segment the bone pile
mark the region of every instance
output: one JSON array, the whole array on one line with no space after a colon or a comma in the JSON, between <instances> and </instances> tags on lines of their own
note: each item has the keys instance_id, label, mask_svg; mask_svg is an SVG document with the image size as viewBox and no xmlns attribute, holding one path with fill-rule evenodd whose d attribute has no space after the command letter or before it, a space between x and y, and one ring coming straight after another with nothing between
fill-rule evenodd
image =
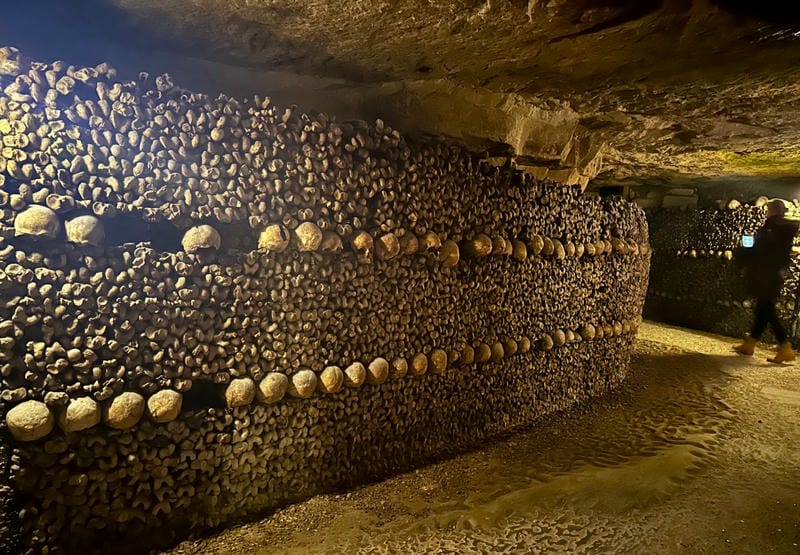
<instances>
[{"instance_id":1,"label":"bone pile","mask_svg":"<svg viewBox=\"0 0 800 555\"><path fill-rule=\"evenodd\" d=\"M741 270L734 261L734 253L744 235L753 235L764 222L766 217L765 201L752 204L744 204L737 201L728 203L728 207L687 210L672 208L647 209L647 216L653 250L650 283L644 312L646 318L735 337L743 337L753 324L753 300L747 293ZM791 264L790 271L776 305L780 316L791 334L798 312L797 295L800 284L800 266L795 258ZM792 203L788 215L793 218L800 215L796 204ZM770 330L763 336L766 341L773 340Z\"/></svg>"},{"instance_id":2,"label":"bone pile","mask_svg":"<svg viewBox=\"0 0 800 555\"><path fill-rule=\"evenodd\" d=\"M4 417L2 541L6 549L73 551L109 546L123 552L158 546L283 504L420 465L609 390L624 378L645 295L650 255L644 213L629 202L585 197L580 190L493 165L449 140L409 140L383 122L339 122L328 115L273 105L267 98L213 98L181 89L166 75L122 81L108 64L87 68L27 61L11 48L0 49L0 400Z\"/></svg>"}]
</instances>

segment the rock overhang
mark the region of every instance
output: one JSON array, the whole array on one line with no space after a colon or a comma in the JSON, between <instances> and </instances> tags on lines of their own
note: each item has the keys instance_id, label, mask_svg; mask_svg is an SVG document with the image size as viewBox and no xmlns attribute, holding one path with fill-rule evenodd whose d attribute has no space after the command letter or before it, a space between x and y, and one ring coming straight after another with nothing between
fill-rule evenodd
<instances>
[{"instance_id":1,"label":"rock overhang","mask_svg":"<svg viewBox=\"0 0 800 555\"><path fill-rule=\"evenodd\" d=\"M3 35L47 49L46 41L76 43L68 47L77 58L97 55L98 45L107 45L119 55L111 61L122 70L168 71L195 89L251 94L258 92L347 119L383 119L398 129L454 137L491 155L516 156L518 165L563 179L614 183L619 181L754 176L781 178L798 176L795 149L800 140L800 78L800 44L797 9L776 2L579 0L575 2L475 0L435 3L415 1L334 4L320 0L226 2L92 0L73 12L48 1L13 8Z\"/></svg>"}]
</instances>

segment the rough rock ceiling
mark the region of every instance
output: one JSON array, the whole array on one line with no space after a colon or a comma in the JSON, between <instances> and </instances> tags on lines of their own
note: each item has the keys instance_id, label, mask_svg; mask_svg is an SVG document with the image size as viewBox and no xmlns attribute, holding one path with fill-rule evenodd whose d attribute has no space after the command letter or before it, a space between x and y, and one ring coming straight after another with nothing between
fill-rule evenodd
<instances>
[{"instance_id":1,"label":"rough rock ceiling","mask_svg":"<svg viewBox=\"0 0 800 555\"><path fill-rule=\"evenodd\" d=\"M294 87L323 109L349 106L343 111L362 117L383 117L399 128L452 135L471 142L509 146L520 164L578 169L582 174L606 180L730 175L800 178L800 29L798 11L772 2L662 0L352 0L344 3L325 0L91 0L73 20L89 27L105 27L107 40L129 40L131 49L164 51L195 61L219 62L216 82L222 87L233 66L252 73L254 83L286 89L285 75L295 75ZM31 18L31 8L20 7L18 19Z\"/></svg>"}]
</instances>

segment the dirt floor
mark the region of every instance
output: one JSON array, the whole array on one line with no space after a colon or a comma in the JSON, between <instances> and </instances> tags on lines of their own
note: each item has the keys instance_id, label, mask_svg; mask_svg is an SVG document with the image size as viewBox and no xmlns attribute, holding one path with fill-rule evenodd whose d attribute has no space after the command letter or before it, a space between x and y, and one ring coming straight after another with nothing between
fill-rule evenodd
<instances>
[{"instance_id":1,"label":"dirt floor","mask_svg":"<svg viewBox=\"0 0 800 555\"><path fill-rule=\"evenodd\" d=\"M263 520L232 528L216 536L182 543L169 554L203 554L424 553L428 554L521 553L800 553L800 365L766 364L767 350L758 349L754 358L730 353L735 340L646 322L640 331L628 381L612 395L541 421L534 427L461 456L343 494L319 496L281 510Z\"/></svg>"}]
</instances>

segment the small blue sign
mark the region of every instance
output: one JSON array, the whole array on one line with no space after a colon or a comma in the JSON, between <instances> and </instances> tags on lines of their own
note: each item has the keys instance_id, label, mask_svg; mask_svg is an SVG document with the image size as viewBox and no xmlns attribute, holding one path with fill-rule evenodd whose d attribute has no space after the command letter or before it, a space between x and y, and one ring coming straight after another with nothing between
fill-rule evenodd
<instances>
[{"instance_id":1,"label":"small blue sign","mask_svg":"<svg viewBox=\"0 0 800 555\"><path fill-rule=\"evenodd\" d=\"M742 246L746 248L749 248L754 246L754 236L750 235L746 235L742 236Z\"/></svg>"}]
</instances>

